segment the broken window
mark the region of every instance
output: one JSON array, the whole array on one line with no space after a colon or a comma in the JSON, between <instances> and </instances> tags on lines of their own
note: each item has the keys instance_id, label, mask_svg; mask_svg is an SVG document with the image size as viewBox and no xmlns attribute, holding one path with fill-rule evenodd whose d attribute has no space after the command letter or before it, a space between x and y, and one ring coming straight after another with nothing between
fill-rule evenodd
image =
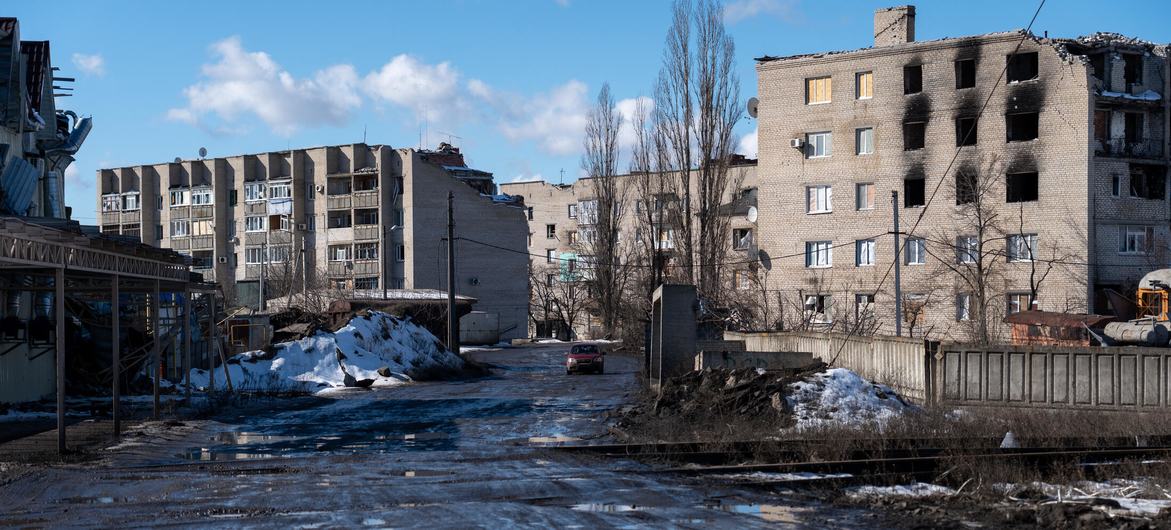
<instances>
[{"instance_id":1,"label":"broken window","mask_svg":"<svg viewBox=\"0 0 1171 530\"><path fill-rule=\"evenodd\" d=\"M527 219L529 220L533 220L534 218L534 207L529 206L531 207L527 207Z\"/></svg>"},{"instance_id":2,"label":"broken window","mask_svg":"<svg viewBox=\"0 0 1171 530\"><path fill-rule=\"evenodd\" d=\"M1135 54L1123 54L1124 64L1124 79L1128 92L1132 84L1141 84L1143 81L1143 56Z\"/></svg>"},{"instance_id":3,"label":"broken window","mask_svg":"<svg viewBox=\"0 0 1171 530\"><path fill-rule=\"evenodd\" d=\"M355 225L377 225L379 221L378 209L374 208L368 209L358 209L354 210Z\"/></svg>"},{"instance_id":4,"label":"broken window","mask_svg":"<svg viewBox=\"0 0 1171 530\"><path fill-rule=\"evenodd\" d=\"M956 205L970 204L976 202L978 190L978 180L977 174L963 171L958 171L955 175L955 201Z\"/></svg>"},{"instance_id":5,"label":"broken window","mask_svg":"<svg viewBox=\"0 0 1171 530\"><path fill-rule=\"evenodd\" d=\"M1110 123L1111 113L1107 110L1095 110L1094 115L1094 138L1099 141L1105 142L1109 140L1110 136Z\"/></svg>"},{"instance_id":6,"label":"broken window","mask_svg":"<svg viewBox=\"0 0 1171 530\"><path fill-rule=\"evenodd\" d=\"M904 66L904 94L913 94L922 92L923 85L922 80L922 65Z\"/></svg>"},{"instance_id":7,"label":"broken window","mask_svg":"<svg viewBox=\"0 0 1171 530\"><path fill-rule=\"evenodd\" d=\"M804 306L806 312L813 316L812 320L816 322L827 322L831 320L832 302L832 295L827 294L819 295L810 294L805 296ZM820 319L814 315L821 315Z\"/></svg>"},{"instance_id":8,"label":"broken window","mask_svg":"<svg viewBox=\"0 0 1171 530\"><path fill-rule=\"evenodd\" d=\"M904 180L904 207L921 207L925 205L925 178L908 178Z\"/></svg>"},{"instance_id":9,"label":"broken window","mask_svg":"<svg viewBox=\"0 0 1171 530\"><path fill-rule=\"evenodd\" d=\"M1164 167L1158 165L1136 164L1130 164L1130 193L1131 197L1161 200L1165 198L1166 175Z\"/></svg>"},{"instance_id":10,"label":"broken window","mask_svg":"<svg viewBox=\"0 0 1171 530\"><path fill-rule=\"evenodd\" d=\"M903 128L904 144L904 150L912 150L923 149L925 145L925 134L926 122L910 122L904 124Z\"/></svg>"},{"instance_id":11,"label":"broken window","mask_svg":"<svg viewBox=\"0 0 1171 530\"><path fill-rule=\"evenodd\" d=\"M955 66L956 89L973 88L976 83L976 65L974 59L967 59L963 60L956 60Z\"/></svg>"},{"instance_id":12,"label":"broken window","mask_svg":"<svg viewBox=\"0 0 1171 530\"><path fill-rule=\"evenodd\" d=\"M1119 197L1121 192L1121 177L1118 175L1111 175L1111 195L1114 197Z\"/></svg>"},{"instance_id":13,"label":"broken window","mask_svg":"<svg viewBox=\"0 0 1171 530\"><path fill-rule=\"evenodd\" d=\"M1009 293L1006 295L1007 301L1007 313L1009 315L1032 309L1033 301L1030 293Z\"/></svg>"},{"instance_id":14,"label":"broken window","mask_svg":"<svg viewBox=\"0 0 1171 530\"><path fill-rule=\"evenodd\" d=\"M744 250L750 248L752 244L752 230L749 228L737 228L732 230L732 238L733 248L737 250Z\"/></svg>"},{"instance_id":15,"label":"broken window","mask_svg":"<svg viewBox=\"0 0 1171 530\"><path fill-rule=\"evenodd\" d=\"M1153 247L1154 233L1154 226L1119 226L1119 254L1147 255L1151 253Z\"/></svg>"},{"instance_id":16,"label":"broken window","mask_svg":"<svg viewBox=\"0 0 1171 530\"><path fill-rule=\"evenodd\" d=\"M1039 113L1035 112L1028 113L1006 114L1006 122L1007 142L1028 141L1038 138L1039 120Z\"/></svg>"},{"instance_id":17,"label":"broken window","mask_svg":"<svg viewBox=\"0 0 1171 530\"><path fill-rule=\"evenodd\" d=\"M1142 142L1144 138L1144 113L1139 113L1127 112L1125 115L1125 139L1127 144L1134 144Z\"/></svg>"},{"instance_id":18,"label":"broken window","mask_svg":"<svg viewBox=\"0 0 1171 530\"><path fill-rule=\"evenodd\" d=\"M1038 200L1038 172L1024 172L1022 173L1011 173L1006 175L1006 201L1011 203L1018 202L1029 202Z\"/></svg>"},{"instance_id":19,"label":"broken window","mask_svg":"<svg viewBox=\"0 0 1171 530\"><path fill-rule=\"evenodd\" d=\"M352 226L352 214L347 210L343 211L333 211L329 212L327 222L328 220L328 228L348 228Z\"/></svg>"},{"instance_id":20,"label":"broken window","mask_svg":"<svg viewBox=\"0 0 1171 530\"><path fill-rule=\"evenodd\" d=\"M1019 53L1007 56L1007 82L1012 83L1035 79L1038 77L1038 54L1035 52Z\"/></svg>"},{"instance_id":21,"label":"broken window","mask_svg":"<svg viewBox=\"0 0 1171 530\"><path fill-rule=\"evenodd\" d=\"M546 263L553 263L557 260L556 253L556 249L546 249Z\"/></svg>"},{"instance_id":22,"label":"broken window","mask_svg":"<svg viewBox=\"0 0 1171 530\"><path fill-rule=\"evenodd\" d=\"M556 238L556 224L546 224L546 239L552 239Z\"/></svg>"},{"instance_id":23,"label":"broken window","mask_svg":"<svg viewBox=\"0 0 1171 530\"><path fill-rule=\"evenodd\" d=\"M956 146L967 146L976 145L977 141L977 117L969 117L967 118L956 118Z\"/></svg>"},{"instance_id":24,"label":"broken window","mask_svg":"<svg viewBox=\"0 0 1171 530\"><path fill-rule=\"evenodd\" d=\"M1106 72L1106 53L1099 53L1090 56L1090 64L1093 70L1092 75L1099 80L1103 80L1107 79Z\"/></svg>"}]
</instances>

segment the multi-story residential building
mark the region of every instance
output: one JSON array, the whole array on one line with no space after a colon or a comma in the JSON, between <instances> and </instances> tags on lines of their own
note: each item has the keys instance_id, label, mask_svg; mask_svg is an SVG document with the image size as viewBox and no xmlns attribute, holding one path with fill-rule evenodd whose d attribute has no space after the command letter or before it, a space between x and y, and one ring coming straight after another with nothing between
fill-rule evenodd
<instances>
[{"instance_id":1,"label":"multi-story residential building","mask_svg":"<svg viewBox=\"0 0 1171 530\"><path fill-rule=\"evenodd\" d=\"M550 285L562 281L580 279L581 275L569 274L580 265L587 270L592 259L590 245L595 233L597 202L593 177L586 177L569 184L554 184L544 181L532 181L507 183L500 186L502 192L524 199L528 223L528 249L534 270L546 277L533 279ZM625 241L646 241L644 230L650 230L668 260L682 248L678 241L677 220L667 213L669 203L678 200L677 193L661 193L645 199L635 180L641 176L628 174L614 177L621 197L620 205L619 239ZM747 269L744 265L748 253L755 248L752 235L756 224L747 220L748 208L755 206L757 180L756 161L737 156L730 166L728 177L729 185L721 213L729 216L729 252L727 260L737 265L728 268L730 281L741 281ZM599 322L588 311L583 311L579 322L567 323L555 316L547 321L544 315L533 315L533 334L537 336L558 335L558 329L572 328L576 337L598 337L613 331L598 329ZM648 226L646 209L653 211L654 226ZM693 195L697 193L693 175L691 185Z\"/></svg>"},{"instance_id":2,"label":"multi-story residential building","mask_svg":"<svg viewBox=\"0 0 1171 530\"><path fill-rule=\"evenodd\" d=\"M759 246L777 258L768 284L782 296L786 322L854 323L867 320L884 333L893 333L897 317L904 320L904 333L942 338L971 336L976 299L984 300L988 317L1003 333L1002 317L1027 308L1075 312L1107 312L1103 289L1131 290L1146 271L1167 266L1171 229L1167 193L1169 84L1168 47L1114 34L1099 34L1073 39L1044 38L1018 31L916 42L914 6L878 10L874 17L874 47L856 50L758 58L759 130ZM903 314L895 315L893 215L897 209L904 234L901 261ZM974 284L987 290L980 298Z\"/></svg>"},{"instance_id":3,"label":"multi-story residential building","mask_svg":"<svg viewBox=\"0 0 1171 530\"><path fill-rule=\"evenodd\" d=\"M174 249L191 257L192 269L219 283L230 302L257 307L266 298L303 289L357 291L380 298L385 289L447 289L445 272L448 192L454 193L457 238L457 293L478 299L477 310L498 314L503 339L525 335L527 288L525 274L526 223L521 205L496 197L492 174L468 168L459 150L445 144L433 151L359 143L98 170L100 223L104 232L135 236L152 245ZM487 245L516 250L508 253Z\"/></svg>"}]
</instances>

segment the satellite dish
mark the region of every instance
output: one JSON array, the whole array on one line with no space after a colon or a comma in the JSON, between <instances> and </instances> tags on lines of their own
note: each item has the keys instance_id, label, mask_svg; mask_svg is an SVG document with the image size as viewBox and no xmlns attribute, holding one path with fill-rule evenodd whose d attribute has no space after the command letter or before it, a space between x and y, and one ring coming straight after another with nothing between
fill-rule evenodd
<instances>
[{"instance_id":1,"label":"satellite dish","mask_svg":"<svg viewBox=\"0 0 1171 530\"><path fill-rule=\"evenodd\" d=\"M176 163L181 163L182 161L181 157L175 157L173 162Z\"/></svg>"},{"instance_id":2,"label":"satellite dish","mask_svg":"<svg viewBox=\"0 0 1171 530\"><path fill-rule=\"evenodd\" d=\"M754 206L750 206L747 212L746 217L747 221L751 223L756 223L758 216L758 209Z\"/></svg>"},{"instance_id":3,"label":"satellite dish","mask_svg":"<svg viewBox=\"0 0 1171 530\"><path fill-rule=\"evenodd\" d=\"M758 98L752 96L747 102L747 111L750 117L757 118L759 102Z\"/></svg>"},{"instance_id":4,"label":"satellite dish","mask_svg":"<svg viewBox=\"0 0 1171 530\"><path fill-rule=\"evenodd\" d=\"M198 152L201 159L206 157L208 150L204 147L200 147L199 151Z\"/></svg>"}]
</instances>

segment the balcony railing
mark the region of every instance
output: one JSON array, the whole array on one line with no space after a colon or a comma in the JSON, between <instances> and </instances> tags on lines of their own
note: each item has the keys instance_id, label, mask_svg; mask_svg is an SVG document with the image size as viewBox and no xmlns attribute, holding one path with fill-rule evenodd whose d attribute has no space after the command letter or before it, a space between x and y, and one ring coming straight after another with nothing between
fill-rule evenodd
<instances>
[{"instance_id":1,"label":"balcony railing","mask_svg":"<svg viewBox=\"0 0 1171 530\"><path fill-rule=\"evenodd\" d=\"M1162 141L1148 140L1128 140L1124 138L1114 138L1106 140L1098 140L1098 144L1095 149L1095 154L1099 156L1131 158L1159 158L1163 156L1163 146Z\"/></svg>"}]
</instances>

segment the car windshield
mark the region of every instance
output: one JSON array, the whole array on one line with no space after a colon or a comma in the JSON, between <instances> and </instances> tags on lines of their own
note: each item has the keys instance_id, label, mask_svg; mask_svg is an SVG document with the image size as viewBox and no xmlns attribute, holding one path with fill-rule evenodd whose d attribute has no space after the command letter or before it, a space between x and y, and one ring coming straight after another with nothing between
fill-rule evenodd
<instances>
[{"instance_id":1,"label":"car windshield","mask_svg":"<svg viewBox=\"0 0 1171 530\"><path fill-rule=\"evenodd\" d=\"M597 347L593 345L576 345L572 347L571 352L573 354L591 354L598 353Z\"/></svg>"}]
</instances>

